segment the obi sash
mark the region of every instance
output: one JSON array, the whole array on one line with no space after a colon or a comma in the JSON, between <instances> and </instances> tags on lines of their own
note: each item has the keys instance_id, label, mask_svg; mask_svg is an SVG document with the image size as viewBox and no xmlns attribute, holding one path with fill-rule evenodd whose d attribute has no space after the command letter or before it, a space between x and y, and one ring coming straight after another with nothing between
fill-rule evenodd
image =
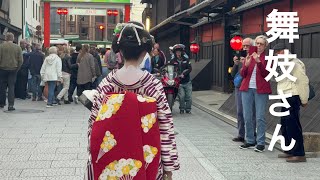
<instances>
[{"instance_id":1,"label":"obi sash","mask_svg":"<svg viewBox=\"0 0 320 180\"><path fill-rule=\"evenodd\" d=\"M94 175L94 180L155 180L157 176L160 160L160 134L157 116L157 108L156 99L149 97L144 97L130 92L126 92L123 94L107 94L102 103L95 122L93 124L90 140L90 147L91 157Z\"/></svg>"}]
</instances>

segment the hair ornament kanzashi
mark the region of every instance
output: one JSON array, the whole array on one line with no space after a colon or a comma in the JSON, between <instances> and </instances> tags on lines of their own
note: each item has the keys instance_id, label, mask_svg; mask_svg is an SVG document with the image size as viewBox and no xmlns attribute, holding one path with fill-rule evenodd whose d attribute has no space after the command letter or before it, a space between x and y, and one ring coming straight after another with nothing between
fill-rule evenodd
<instances>
[{"instance_id":1,"label":"hair ornament kanzashi","mask_svg":"<svg viewBox=\"0 0 320 180\"><path fill-rule=\"evenodd\" d=\"M119 44L122 37L123 36L123 32L126 27L129 27L133 29L134 31L140 47L141 45L141 40L138 34L137 29L137 28L143 30L144 30L144 27L142 27L132 23L121 23L119 26L119 24L116 26L115 33L120 32L120 34L117 41L117 44Z\"/></svg>"}]
</instances>

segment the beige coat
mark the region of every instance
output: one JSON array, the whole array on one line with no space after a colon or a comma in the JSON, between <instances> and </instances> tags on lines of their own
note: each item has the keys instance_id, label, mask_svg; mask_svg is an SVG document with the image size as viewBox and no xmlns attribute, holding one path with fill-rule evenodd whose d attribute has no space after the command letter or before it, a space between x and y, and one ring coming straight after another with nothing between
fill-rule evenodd
<instances>
[{"instance_id":1,"label":"beige coat","mask_svg":"<svg viewBox=\"0 0 320 180\"><path fill-rule=\"evenodd\" d=\"M85 84L91 82L94 77L96 77L95 65L95 61L94 58L91 54L87 53L81 58L79 53L77 61L77 63L79 63L77 79L77 84L81 84L79 85Z\"/></svg>"},{"instance_id":2,"label":"beige coat","mask_svg":"<svg viewBox=\"0 0 320 180\"><path fill-rule=\"evenodd\" d=\"M277 86L277 90L283 90L284 94L292 93L292 96L297 95L299 95L302 104L307 104L309 96L309 80L306 74L306 71L304 63L298 59L290 59L291 62L295 62L295 65L293 69L290 74L293 76L297 78L298 79L294 82L287 78L284 79L278 82Z\"/></svg>"}]
</instances>

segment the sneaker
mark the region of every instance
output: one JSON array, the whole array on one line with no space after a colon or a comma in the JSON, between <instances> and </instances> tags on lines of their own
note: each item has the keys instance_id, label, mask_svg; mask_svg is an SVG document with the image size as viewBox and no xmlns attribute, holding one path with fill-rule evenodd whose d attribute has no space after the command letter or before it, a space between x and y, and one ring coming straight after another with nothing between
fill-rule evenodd
<instances>
[{"instance_id":1,"label":"sneaker","mask_svg":"<svg viewBox=\"0 0 320 180\"><path fill-rule=\"evenodd\" d=\"M75 96L74 99L75 104L78 104L78 96Z\"/></svg>"},{"instance_id":2,"label":"sneaker","mask_svg":"<svg viewBox=\"0 0 320 180\"><path fill-rule=\"evenodd\" d=\"M66 100L65 99L64 104L70 104L70 101Z\"/></svg>"},{"instance_id":3,"label":"sneaker","mask_svg":"<svg viewBox=\"0 0 320 180\"><path fill-rule=\"evenodd\" d=\"M45 107L49 108L53 107L53 105L49 105L49 104Z\"/></svg>"},{"instance_id":4,"label":"sneaker","mask_svg":"<svg viewBox=\"0 0 320 180\"><path fill-rule=\"evenodd\" d=\"M44 98L40 97L36 100L39 101L43 101L43 99Z\"/></svg>"},{"instance_id":5,"label":"sneaker","mask_svg":"<svg viewBox=\"0 0 320 180\"><path fill-rule=\"evenodd\" d=\"M34 97L32 97L32 101L36 101L36 98Z\"/></svg>"},{"instance_id":6,"label":"sneaker","mask_svg":"<svg viewBox=\"0 0 320 180\"><path fill-rule=\"evenodd\" d=\"M191 114L191 111L186 111L187 114Z\"/></svg>"},{"instance_id":7,"label":"sneaker","mask_svg":"<svg viewBox=\"0 0 320 180\"><path fill-rule=\"evenodd\" d=\"M235 137L237 138L233 138L232 141L237 142L244 142L245 141L243 137Z\"/></svg>"},{"instance_id":8,"label":"sneaker","mask_svg":"<svg viewBox=\"0 0 320 180\"><path fill-rule=\"evenodd\" d=\"M14 111L16 109L12 106L9 106L8 109L8 111Z\"/></svg>"},{"instance_id":9,"label":"sneaker","mask_svg":"<svg viewBox=\"0 0 320 180\"><path fill-rule=\"evenodd\" d=\"M252 144L246 143L238 147L241 149L253 149L255 146L255 144Z\"/></svg>"},{"instance_id":10,"label":"sneaker","mask_svg":"<svg viewBox=\"0 0 320 180\"><path fill-rule=\"evenodd\" d=\"M0 105L0 108L4 108L5 105Z\"/></svg>"},{"instance_id":11,"label":"sneaker","mask_svg":"<svg viewBox=\"0 0 320 180\"><path fill-rule=\"evenodd\" d=\"M256 152L260 152L260 153L264 151L265 150L265 146L263 145L257 145L254 150Z\"/></svg>"},{"instance_id":12,"label":"sneaker","mask_svg":"<svg viewBox=\"0 0 320 180\"><path fill-rule=\"evenodd\" d=\"M56 106L59 104L56 102L55 102L51 105Z\"/></svg>"},{"instance_id":13,"label":"sneaker","mask_svg":"<svg viewBox=\"0 0 320 180\"><path fill-rule=\"evenodd\" d=\"M184 114L184 110L180 110L180 114Z\"/></svg>"},{"instance_id":14,"label":"sneaker","mask_svg":"<svg viewBox=\"0 0 320 180\"><path fill-rule=\"evenodd\" d=\"M56 104L61 105L60 100L58 99L56 99Z\"/></svg>"}]
</instances>

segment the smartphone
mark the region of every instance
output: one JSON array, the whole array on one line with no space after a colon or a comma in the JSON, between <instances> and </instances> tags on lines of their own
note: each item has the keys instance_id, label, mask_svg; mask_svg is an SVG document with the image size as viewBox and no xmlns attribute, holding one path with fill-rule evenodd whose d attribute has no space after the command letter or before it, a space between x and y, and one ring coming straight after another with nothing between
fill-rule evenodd
<instances>
[{"instance_id":1,"label":"smartphone","mask_svg":"<svg viewBox=\"0 0 320 180\"><path fill-rule=\"evenodd\" d=\"M250 46L249 51L249 55L252 55L255 51L257 54L257 46Z\"/></svg>"},{"instance_id":2,"label":"smartphone","mask_svg":"<svg viewBox=\"0 0 320 180\"><path fill-rule=\"evenodd\" d=\"M242 57L246 57L247 55L247 51L246 50L242 50L241 52L240 50L239 56Z\"/></svg>"}]
</instances>

